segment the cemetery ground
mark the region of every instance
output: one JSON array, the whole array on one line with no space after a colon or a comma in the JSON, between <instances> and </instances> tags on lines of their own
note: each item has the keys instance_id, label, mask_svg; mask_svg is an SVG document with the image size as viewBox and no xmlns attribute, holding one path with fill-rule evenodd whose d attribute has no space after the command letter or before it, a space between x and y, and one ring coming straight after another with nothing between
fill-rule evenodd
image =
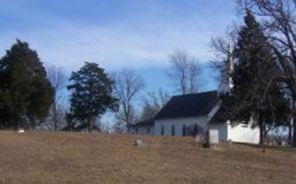
<instances>
[{"instance_id":1,"label":"cemetery ground","mask_svg":"<svg viewBox=\"0 0 296 184\"><path fill-rule=\"evenodd\" d=\"M193 138L159 137L154 137L130 135L112 135L104 134L37 132L26 132L22 134L16 132L2 131L0 135L0 183L24 184L45 183L163 183L228 183L232 184L249 183L267 184L274 183L296 183L296 150L291 148L280 148L270 147L262 148L253 146L233 144L221 144L218 149L206 149L196 144ZM132 144L136 138L143 140L143 146L136 147Z\"/></svg>"}]
</instances>

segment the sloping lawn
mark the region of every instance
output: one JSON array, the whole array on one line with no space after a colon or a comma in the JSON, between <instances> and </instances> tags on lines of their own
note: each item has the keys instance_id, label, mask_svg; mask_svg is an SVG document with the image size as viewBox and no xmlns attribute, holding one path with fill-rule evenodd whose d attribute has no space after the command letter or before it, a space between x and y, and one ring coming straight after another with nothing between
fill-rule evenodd
<instances>
[{"instance_id":1,"label":"sloping lawn","mask_svg":"<svg viewBox=\"0 0 296 184\"><path fill-rule=\"evenodd\" d=\"M202 148L194 143L194 139L190 138L158 137L127 135L119 135L72 133L28 132L21 134L14 132L1 131L0 136L0 183L26 184L41 183L119 183L212 183L222 184L225 183L238 184L243 183L247 184L254 183L262 184L279 183L296 183L296 150L289 148L282 149L268 148L264 149L245 145L226 144L222 145L216 150ZM133 143L136 138L139 138L146 144L142 147L134 147Z\"/></svg>"}]
</instances>

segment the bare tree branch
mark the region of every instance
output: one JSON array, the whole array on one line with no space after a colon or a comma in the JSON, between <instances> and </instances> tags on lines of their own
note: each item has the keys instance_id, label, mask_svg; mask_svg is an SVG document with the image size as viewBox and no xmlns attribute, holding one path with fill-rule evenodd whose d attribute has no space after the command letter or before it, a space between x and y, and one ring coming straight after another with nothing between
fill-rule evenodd
<instances>
[{"instance_id":1,"label":"bare tree branch","mask_svg":"<svg viewBox=\"0 0 296 184\"><path fill-rule=\"evenodd\" d=\"M170 56L170 59L171 67L168 73L169 78L173 81L177 87L177 90L182 94L188 94L197 92L199 89L198 82L200 74L200 70L201 70L198 60L189 57L187 53L179 51L176 51L175 53Z\"/></svg>"},{"instance_id":2,"label":"bare tree branch","mask_svg":"<svg viewBox=\"0 0 296 184\"><path fill-rule=\"evenodd\" d=\"M52 123L51 123L54 130L59 130L64 127L63 126L65 119L65 108L60 101L61 101L62 95L61 93L62 91L65 87L67 80L64 70L60 67L53 66L49 66L48 68L47 66L47 74L50 81L53 87L54 95L54 96L50 113L52 117L51 119Z\"/></svg>"},{"instance_id":3,"label":"bare tree branch","mask_svg":"<svg viewBox=\"0 0 296 184\"><path fill-rule=\"evenodd\" d=\"M149 92L143 101L144 105L143 106L141 120L153 119L154 117L170 99L170 96L168 92L162 89L160 89L156 92Z\"/></svg>"},{"instance_id":4,"label":"bare tree branch","mask_svg":"<svg viewBox=\"0 0 296 184\"><path fill-rule=\"evenodd\" d=\"M119 72L115 73L114 74L114 79L116 83L115 86L115 96L118 98L120 106L119 112L117 113L116 117L119 121L123 122L128 126L134 123L136 118L134 106L133 102L138 94L144 87L144 82L141 76L140 76L136 74L132 71L130 70L124 69Z\"/></svg>"}]
</instances>

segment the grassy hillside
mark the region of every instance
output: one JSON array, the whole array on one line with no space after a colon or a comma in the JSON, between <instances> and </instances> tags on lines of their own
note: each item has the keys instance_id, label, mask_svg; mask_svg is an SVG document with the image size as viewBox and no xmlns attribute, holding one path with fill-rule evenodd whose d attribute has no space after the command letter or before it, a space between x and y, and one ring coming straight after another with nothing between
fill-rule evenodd
<instances>
[{"instance_id":1,"label":"grassy hillside","mask_svg":"<svg viewBox=\"0 0 296 184\"><path fill-rule=\"evenodd\" d=\"M239 145L224 145L218 150L211 150L201 148L195 144L193 138L175 138L169 137L165 138L155 137L139 137L146 143L146 147L134 147L133 142L136 136L126 135L122 136L118 135L105 135L74 133L56 133L34 132L22 134L18 134L14 132L0 132L0 183L24 183L28 184L35 183L220 183L231 183L235 184L246 183L270 184L271 183L296 183L296 151L291 149L275 149L270 148L263 152L261 148Z\"/></svg>"}]
</instances>

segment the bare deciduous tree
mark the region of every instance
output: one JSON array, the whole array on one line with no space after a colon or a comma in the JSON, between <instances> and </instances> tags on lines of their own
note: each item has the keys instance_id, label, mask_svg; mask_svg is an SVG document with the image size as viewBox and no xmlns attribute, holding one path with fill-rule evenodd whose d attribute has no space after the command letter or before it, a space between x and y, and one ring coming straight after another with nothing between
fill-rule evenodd
<instances>
[{"instance_id":1,"label":"bare deciduous tree","mask_svg":"<svg viewBox=\"0 0 296 184\"><path fill-rule=\"evenodd\" d=\"M291 97L294 104L296 103L296 44L296 1L294 0L237 0L238 4L243 10L247 9L252 11L256 15L260 17L263 23L265 29L268 34L270 41L273 42L274 47L273 48L278 58L279 64L282 69L282 74L278 78L286 83ZM296 146L296 131L294 130L293 141L293 145ZM295 118L296 110L293 109L292 120L296 119ZM293 125L295 130L296 130L296 122L294 121ZM295 105L291 105L294 107Z\"/></svg>"},{"instance_id":2,"label":"bare deciduous tree","mask_svg":"<svg viewBox=\"0 0 296 184\"><path fill-rule=\"evenodd\" d=\"M127 126L128 126L134 123L136 119L136 115L133 102L134 103L135 99L140 91L144 88L144 82L141 76L135 74L132 70L124 69L116 73L114 73L115 87L114 92L115 90L115 96L118 98L120 107L119 106L119 111L116 115L117 121L118 119L118 124L122 124L123 123Z\"/></svg>"},{"instance_id":3,"label":"bare deciduous tree","mask_svg":"<svg viewBox=\"0 0 296 184\"><path fill-rule=\"evenodd\" d=\"M162 89L159 89L157 93L156 92L152 92L148 93L146 98L143 100L144 104L141 117L142 120L150 119L154 118L154 117L169 100L170 98L170 96L168 92Z\"/></svg>"},{"instance_id":4,"label":"bare deciduous tree","mask_svg":"<svg viewBox=\"0 0 296 184\"><path fill-rule=\"evenodd\" d=\"M177 51L172 55L170 56L170 60L171 66L170 70L168 74L169 78L174 82L177 87L178 92L182 94L189 94L197 92L199 87L198 85L200 74L200 66L197 60L193 58L189 57L187 53L179 51Z\"/></svg>"},{"instance_id":5,"label":"bare deciduous tree","mask_svg":"<svg viewBox=\"0 0 296 184\"><path fill-rule=\"evenodd\" d=\"M60 67L53 66L49 66L48 68L47 66L47 71L48 77L51 83L53 88L54 96L50 113L52 117L51 119L52 123L52 127L54 130L58 130L62 128L62 124L65 120L65 111L66 111L61 102L62 96L61 92L65 87L67 80L64 70Z\"/></svg>"}]
</instances>

